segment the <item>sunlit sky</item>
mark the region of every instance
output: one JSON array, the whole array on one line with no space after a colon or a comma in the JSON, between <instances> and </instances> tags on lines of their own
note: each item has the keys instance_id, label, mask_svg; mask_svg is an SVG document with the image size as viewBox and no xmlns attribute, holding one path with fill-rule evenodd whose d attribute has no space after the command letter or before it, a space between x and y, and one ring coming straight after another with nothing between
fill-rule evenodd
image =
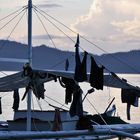
<instances>
[{"instance_id":1,"label":"sunlit sky","mask_svg":"<svg viewBox=\"0 0 140 140\"><path fill-rule=\"evenodd\" d=\"M33 0L33 4L37 6L44 11L55 18L63 23L76 32L80 34L101 48L101 50L90 44L86 42L81 38L80 46L84 49L95 54L99 54L107 52L110 53L115 52L135 50L140 48L140 0ZM54 47L53 43L51 41L48 37L47 33L48 32L52 39L56 47L63 50L67 50L74 51L74 43L61 32L53 26L47 21L38 13L38 14L43 22L47 32L46 32L41 24L34 11L33 12L33 45L45 44ZM28 0L1 0L0 9L0 18L1 18L13 12L23 6L27 4ZM25 14L23 18L9 38L11 40L15 40L23 43L27 43L27 14ZM12 23L8 24L4 29L0 30L0 39L7 39L11 31L16 24L19 19L22 15L22 13L19 17L15 18ZM57 23L51 20L55 24L75 41L76 39L76 34L71 32ZM5 24L8 20L0 21L0 28Z\"/></svg>"}]
</instances>

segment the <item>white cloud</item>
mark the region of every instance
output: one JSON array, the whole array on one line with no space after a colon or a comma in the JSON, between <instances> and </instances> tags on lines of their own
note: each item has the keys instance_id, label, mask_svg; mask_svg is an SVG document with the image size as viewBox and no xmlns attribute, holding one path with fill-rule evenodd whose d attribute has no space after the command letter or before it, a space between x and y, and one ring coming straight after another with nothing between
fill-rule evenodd
<instances>
[{"instance_id":1,"label":"white cloud","mask_svg":"<svg viewBox=\"0 0 140 140\"><path fill-rule=\"evenodd\" d=\"M87 15L84 15L78 19L77 19L76 23L72 25L72 26L75 30L83 35L84 35L90 39L95 39L91 41L97 42L101 42L99 44L103 45L106 50L107 48L110 52L112 48L116 49L113 51L119 51L124 50L122 51L127 51L130 49L138 49L138 43L140 43L140 9L140 1L138 0L94 0ZM135 44L132 46L129 44L130 42ZM113 45L111 46L106 46L108 45ZM125 48L123 47L121 46L125 46Z\"/></svg>"}]
</instances>

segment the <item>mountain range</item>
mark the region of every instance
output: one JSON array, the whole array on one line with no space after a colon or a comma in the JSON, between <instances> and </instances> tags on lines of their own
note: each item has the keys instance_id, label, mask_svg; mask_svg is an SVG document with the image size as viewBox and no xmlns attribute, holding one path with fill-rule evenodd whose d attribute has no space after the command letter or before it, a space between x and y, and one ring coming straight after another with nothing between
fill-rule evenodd
<instances>
[{"instance_id":1,"label":"mountain range","mask_svg":"<svg viewBox=\"0 0 140 140\"><path fill-rule=\"evenodd\" d=\"M140 54L140 50L131 50L133 51L125 52L120 52L108 54L97 55L89 53L87 63L88 71L90 71L90 56L93 55L96 61L99 65L103 65L107 70L117 73L125 73L138 74L140 70L140 64L139 60ZM65 68L65 64L67 58L69 61L69 70L74 70L75 64L75 57L74 52L66 51L64 51L43 45L39 46L33 47L33 67L36 69L49 69L64 70ZM0 40L0 57L3 58L28 58L28 48L26 44L19 43L14 41ZM22 70L22 68L24 64L22 63L0 62L0 70L3 71L15 71ZM82 58L83 53L80 53Z\"/></svg>"}]
</instances>

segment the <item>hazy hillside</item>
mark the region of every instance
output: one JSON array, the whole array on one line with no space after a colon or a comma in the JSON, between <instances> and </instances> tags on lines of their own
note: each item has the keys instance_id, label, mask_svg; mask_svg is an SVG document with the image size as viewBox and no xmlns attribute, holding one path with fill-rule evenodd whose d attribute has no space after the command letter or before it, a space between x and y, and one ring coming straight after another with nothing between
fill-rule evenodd
<instances>
[{"instance_id":1,"label":"hazy hillside","mask_svg":"<svg viewBox=\"0 0 140 140\"><path fill-rule=\"evenodd\" d=\"M70 64L70 70L73 70L74 68L75 63L74 60L74 54L73 52L69 52L63 51L45 46L46 45L42 45L42 46L33 47L33 64L34 68L45 69L59 69L64 70L65 62L65 61L68 57ZM95 59L102 64L111 71L121 73L138 73L138 72L140 68L140 64L139 60L140 54L140 50L133 50L135 51L125 52L120 52L112 54L104 54L100 56L95 55ZM0 57L20 58L28 58L28 50L27 45L11 41L7 41L1 40L0 43ZM23 64L16 63L0 62L0 70L10 70L8 71L15 70L21 70L23 65ZM90 68L90 57L88 57L88 71Z\"/></svg>"}]
</instances>

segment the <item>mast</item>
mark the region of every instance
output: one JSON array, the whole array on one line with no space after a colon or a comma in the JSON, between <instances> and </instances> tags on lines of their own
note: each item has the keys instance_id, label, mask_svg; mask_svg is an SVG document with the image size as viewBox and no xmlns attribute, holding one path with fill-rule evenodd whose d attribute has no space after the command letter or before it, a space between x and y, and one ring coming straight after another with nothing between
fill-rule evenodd
<instances>
[{"instance_id":1,"label":"mast","mask_svg":"<svg viewBox=\"0 0 140 140\"><path fill-rule=\"evenodd\" d=\"M32 68L32 0L28 0L28 44L29 50L28 55L29 59L28 57L29 61L29 64ZM31 88L28 93L27 100L27 131L31 131Z\"/></svg>"}]
</instances>

